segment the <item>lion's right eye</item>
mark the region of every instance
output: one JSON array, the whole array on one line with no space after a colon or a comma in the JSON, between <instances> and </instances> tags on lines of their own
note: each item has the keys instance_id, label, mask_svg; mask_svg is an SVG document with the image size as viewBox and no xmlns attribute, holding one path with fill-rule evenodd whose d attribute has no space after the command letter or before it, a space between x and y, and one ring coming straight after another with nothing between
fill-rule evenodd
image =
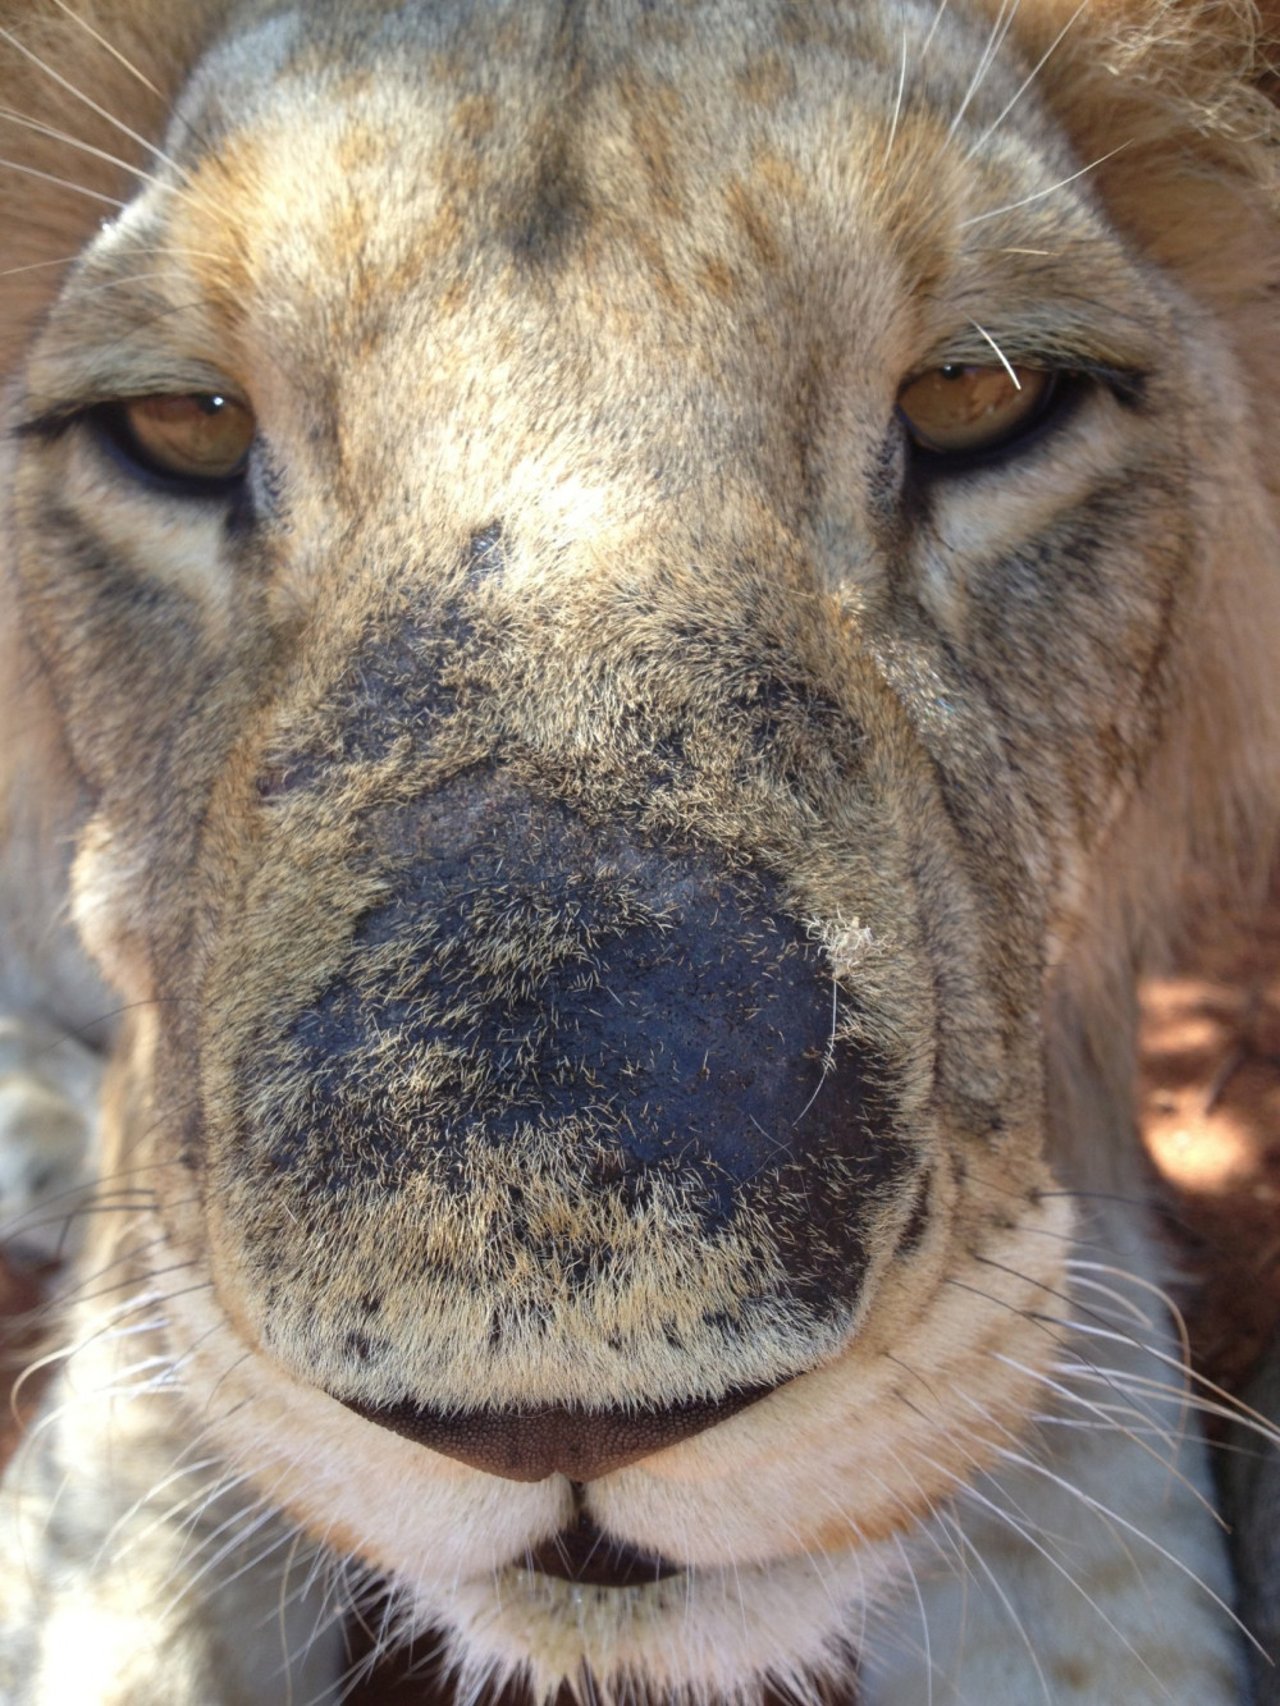
<instances>
[{"instance_id":1,"label":"lion's right eye","mask_svg":"<svg viewBox=\"0 0 1280 1706\"><path fill-rule=\"evenodd\" d=\"M253 414L246 405L221 394L149 395L104 405L93 411L93 422L118 460L130 470L179 494L218 496L227 493L243 477L257 428Z\"/></svg>"},{"instance_id":2,"label":"lion's right eye","mask_svg":"<svg viewBox=\"0 0 1280 1706\"><path fill-rule=\"evenodd\" d=\"M904 386L898 395L898 411L918 448L938 456L973 457L1012 445L1044 416L1056 389L1056 374L1030 367L956 365L946 365L924 373Z\"/></svg>"}]
</instances>

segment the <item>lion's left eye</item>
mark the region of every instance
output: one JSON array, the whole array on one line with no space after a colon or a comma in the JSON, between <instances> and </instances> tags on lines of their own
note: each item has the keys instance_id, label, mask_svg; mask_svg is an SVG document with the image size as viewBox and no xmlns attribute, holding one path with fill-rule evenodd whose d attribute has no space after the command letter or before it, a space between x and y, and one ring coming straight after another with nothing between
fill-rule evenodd
<instances>
[{"instance_id":1,"label":"lion's left eye","mask_svg":"<svg viewBox=\"0 0 1280 1706\"><path fill-rule=\"evenodd\" d=\"M214 493L224 490L243 476L257 426L249 407L222 394L147 395L114 403L97 411L98 425L119 457L141 472L183 490Z\"/></svg>"},{"instance_id":2,"label":"lion's left eye","mask_svg":"<svg viewBox=\"0 0 1280 1706\"><path fill-rule=\"evenodd\" d=\"M906 384L899 393L897 407L916 446L933 454L969 456L1012 445L1043 416L1056 389L1057 375L1043 370L1025 367L956 365L934 368Z\"/></svg>"}]
</instances>

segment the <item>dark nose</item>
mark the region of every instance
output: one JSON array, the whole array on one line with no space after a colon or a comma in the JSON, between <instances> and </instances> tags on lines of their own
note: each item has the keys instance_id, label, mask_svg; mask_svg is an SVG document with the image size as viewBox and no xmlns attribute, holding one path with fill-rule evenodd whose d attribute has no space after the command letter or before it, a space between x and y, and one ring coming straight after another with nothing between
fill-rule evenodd
<instances>
[{"instance_id":1,"label":"dark nose","mask_svg":"<svg viewBox=\"0 0 1280 1706\"><path fill-rule=\"evenodd\" d=\"M881 1089L889 1075L864 1044L837 1032L854 999L835 990L821 948L785 908L781 881L708 847L655 842L623 822L592 820L495 772L468 775L370 822L370 847L386 868L388 898L359 922L347 968L290 1027L291 1077L311 1089L297 1132L280 1129L273 1160L284 1170L323 1149L331 1186L393 1185L398 1168L461 1178L487 1148L533 1155L542 1133L582 1155L581 1187L588 1195L672 1187L700 1223L699 1236L716 1237L748 1213L770 1224L779 1259L811 1310L839 1307L863 1266L859 1232L876 1194L905 1163ZM593 1251L575 1251L573 1284L592 1282ZM521 1206L513 1203L511 1234L520 1238Z\"/></svg>"},{"instance_id":2,"label":"dark nose","mask_svg":"<svg viewBox=\"0 0 1280 1706\"><path fill-rule=\"evenodd\" d=\"M733 1391L715 1400L697 1400L658 1408L589 1410L555 1405L517 1410L480 1410L450 1414L412 1403L378 1407L347 1401L356 1413L409 1439L492 1475L532 1483L558 1473L578 1482L596 1479L707 1429L768 1394L769 1387Z\"/></svg>"},{"instance_id":3,"label":"dark nose","mask_svg":"<svg viewBox=\"0 0 1280 1706\"><path fill-rule=\"evenodd\" d=\"M791 911L784 879L691 836L657 835L632 814L542 796L497 767L462 774L426 795L370 811L360 826L369 863L380 879L377 903L356 923L346 963L287 1028L271 1155L273 1180L296 1177L309 1199L385 1203L395 1308L346 1335L352 1349L327 1390L374 1422L490 1473L518 1479L596 1478L711 1426L763 1394L755 1386L799 1373L844 1331L858 1302L871 1239L915 1153L896 1127L891 1070L867 1039L853 993L837 989L822 948ZM458 1367L421 1361L407 1388L396 1379L398 1333L412 1337L416 1274L425 1298L454 1291L470 1300L475 1366L509 1357L523 1341L550 1347L526 1408L456 1407ZM448 1241L422 1237L395 1205L406 1184L423 1176L455 1218ZM647 1408L630 1381L639 1360L664 1359L685 1393L731 1393ZM583 1357L601 1369L597 1387L556 1365L584 1333ZM258 1105L274 1100L259 1076L253 1089Z\"/></svg>"}]
</instances>

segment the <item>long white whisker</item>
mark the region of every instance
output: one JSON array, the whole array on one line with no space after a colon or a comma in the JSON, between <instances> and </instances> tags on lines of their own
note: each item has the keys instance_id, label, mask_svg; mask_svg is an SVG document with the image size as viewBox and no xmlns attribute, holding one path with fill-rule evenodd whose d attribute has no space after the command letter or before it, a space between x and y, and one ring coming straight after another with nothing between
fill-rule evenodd
<instances>
[{"instance_id":1,"label":"long white whisker","mask_svg":"<svg viewBox=\"0 0 1280 1706\"><path fill-rule=\"evenodd\" d=\"M1117 1289L1072 1271L1072 1290L1086 1290L1104 1297L1114 1303L1118 1311L1136 1323L1137 1327L1146 1332L1155 1332L1157 1324L1148 1312ZM1067 1266L1071 1270L1072 1264L1068 1262Z\"/></svg>"},{"instance_id":2,"label":"long white whisker","mask_svg":"<svg viewBox=\"0 0 1280 1706\"><path fill-rule=\"evenodd\" d=\"M1048 1706L1053 1706L1053 1698L1030 1635L1010 1598L979 1550L964 1532L962 1526L954 1516L945 1515L940 1518L944 1525L953 1528L998 1599L1020 1637L1039 1681L1041 1691ZM998 1512L1021 1534L1021 1527L1004 1513Z\"/></svg>"},{"instance_id":3,"label":"long white whisker","mask_svg":"<svg viewBox=\"0 0 1280 1706\"><path fill-rule=\"evenodd\" d=\"M122 210L128 205L125 201L88 188L73 181L5 157L0 157L0 166L71 191L102 204Z\"/></svg>"},{"instance_id":4,"label":"long white whisker","mask_svg":"<svg viewBox=\"0 0 1280 1706\"><path fill-rule=\"evenodd\" d=\"M107 151L88 143L54 127L9 108L0 108L0 120L11 124L57 142L78 152L110 164L148 184L160 185L162 181L153 174Z\"/></svg>"},{"instance_id":5,"label":"long white whisker","mask_svg":"<svg viewBox=\"0 0 1280 1706\"><path fill-rule=\"evenodd\" d=\"M1184 1315L1175 1300L1167 1290L1150 1280L1124 1269L1079 1257L1069 1257L1066 1265L1070 1273L1105 1274L1123 1279L1126 1283L1151 1295L1166 1308L1177 1330L1185 1364L1189 1367L1191 1360L1190 1336Z\"/></svg>"},{"instance_id":6,"label":"long white whisker","mask_svg":"<svg viewBox=\"0 0 1280 1706\"><path fill-rule=\"evenodd\" d=\"M1094 171L1128 147L1129 143L1125 141L1083 167L1043 189L996 208L969 217L958 222L957 229L964 229L1038 202ZM1064 1194L1072 1195L1077 1194L1069 1192Z\"/></svg>"},{"instance_id":7,"label":"long white whisker","mask_svg":"<svg viewBox=\"0 0 1280 1706\"><path fill-rule=\"evenodd\" d=\"M157 158L185 181L190 182L190 176L184 168L146 138L107 110L45 62L21 41L13 32L0 26L0 38L73 97L81 102L114 128Z\"/></svg>"},{"instance_id":8,"label":"long white whisker","mask_svg":"<svg viewBox=\"0 0 1280 1706\"><path fill-rule=\"evenodd\" d=\"M980 150L995 133L1049 60L1091 1L1081 0L1075 10L1066 21L1001 111L970 147L969 151L970 157Z\"/></svg>"},{"instance_id":9,"label":"long white whisker","mask_svg":"<svg viewBox=\"0 0 1280 1706\"><path fill-rule=\"evenodd\" d=\"M1007 34L1018 8L1019 0L1002 0L984 48L964 96L952 120L948 133L948 139L954 137L970 104L976 95Z\"/></svg>"},{"instance_id":10,"label":"long white whisker","mask_svg":"<svg viewBox=\"0 0 1280 1706\"><path fill-rule=\"evenodd\" d=\"M950 1280L949 1284L977 1295L1033 1324L1037 1324L1059 1344L1063 1344L1063 1333L1085 1333L1085 1324L1076 1321L1044 1316L1035 1311L1020 1308L962 1281ZM1108 1332L1106 1336L1160 1360L1168 1360L1184 1375L1191 1376L1193 1372L1132 1335ZM1053 1372L1072 1377L1084 1369L1097 1372L1097 1365L1076 1346L1066 1345L1073 1360L1070 1364L1053 1364ZM1123 1371L1113 1371L1120 1379L1102 1379L1119 1397L1134 1401L1136 1378ZM1180 1396L1183 1407L1180 1429L1185 1432L1185 1407L1192 1401L1185 1385L1175 1388L1160 1388L1172 1396ZM1160 1420L1148 1412L1139 1411L1153 1430L1160 1431ZM1063 1295L1035 1280L1035 1287L1054 1296ZM993 1261L988 1264L1002 1271L1016 1273Z\"/></svg>"},{"instance_id":11,"label":"long white whisker","mask_svg":"<svg viewBox=\"0 0 1280 1706\"><path fill-rule=\"evenodd\" d=\"M1280 1437L1274 1424L1259 1412L1227 1392L1220 1386L1179 1358L1157 1347L1133 1340L1132 1336L1101 1327L1079 1322L1071 1322L1072 1330L1090 1337L1134 1346L1144 1351L1155 1360L1173 1369L1193 1384L1211 1393L1228 1407L1229 1412L1239 1420L1251 1420L1266 1437L1272 1439Z\"/></svg>"},{"instance_id":12,"label":"long white whisker","mask_svg":"<svg viewBox=\"0 0 1280 1706\"><path fill-rule=\"evenodd\" d=\"M1084 1600L1168 1698L1168 1692L1142 1656L1069 1569L1044 1546L1035 1535L1024 1528L1009 1512L975 1488L971 1486L964 1489L963 1496L989 1511L992 1516L1009 1527L1047 1562Z\"/></svg>"},{"instance_id":13,"label":"long white whisker","mask_svg":"<svg viewBox=\"0 0 1280 1706\"><path fill-rule=\"evenodd\" d=\"M72 254L55 258L4 269L0 269L0 279L11 278L38 271L70 266L79 258L80 250Z\"/></svg>"},{"instance_id":14,"label":"long white whisker","mask_svg":"<svg viewBox=\"0 0 1280 1706\"><path fill-rule=\"evenodd\" d=\"M1008 1461L1042 1476L1087 1506L1109 1522L1115 1523L1151 1548L1198 1587L1231 1621L1264 1658L1269 1656L1256 1638L1225 1600L1190 1567L1149 1534L1102 1502L1033 1459L1014 1452L1002 1452Z\"/></svg>"},{"instance_id":15,"label":"long white whisker","mask_svg":"<svg viewBox=\"0 0 1280 1706\"><path fill-rule=\"evenodd\" d=\"M949 5L949 0L940 0L921 48L920 63L923 64Z\"/></svg>"},{"instance_id":16,"label":"long white whisker","mask_svg":"<svg viewBox=\"0 0 1280 1706\"><path fill-rule=\"evenodd\" d=\"M243 1545L247 1546L277 1514L269 1507L248 1505L236 1511L206 1535L184 1560L192 1562L232 1529L230 1537L223 1540L194 1572L179 1584L161 1613L161 1622L167 1621L184 1601L188 1600L197 1586L226 1558ZM285 1540L287 1536L275 1536L264 1557ZM243 1574L243 1564L235 1574Z\"/></svg>"},{"instance_id":17,"label":"long white whisker","mask_svg":"<svg viewBox=\"0 0 1280 1706\"><path fill-rule=\"evenodd\" d=\"M1224 1394L1221 1402L1187 1391L1186 1385L1165 1382L1127 1370L1089 1362L1077 1365L1054 1365L1054 1371L1080 1380L1093 1379L1121 1393L1133 1397L1140 1390L1156 1397L1181 1398L1185 1404L1197 1414L1227 1420L1256 1435L1272 1446L1280 1446L1280 1427L1233 1396ZM1195 1371L1181 1370L1194 1378Z\"/></svg>"},{"instance_id":18,"label":"long white whisker","mask_svg":"<svg viewBox=\"0 0 1280 1706\"><path fill-rule=\"evenodd\" d=\"M934 1669L928 1616L918 1576L900 1537L895 1534L894 1538L895 1546L913 1590L920 1618L926 1686L926 1706L933 1706L933 1679Z\"/></svg>"},{"instance_id":19,"label":"long white whisker","mask_svg":"<svg viewBox=\"0 0 1280 1706\"><path fill-rule=\"evenodd\" d=\"M1066 1401L1079 1405L1099 1417L1109 1422L1112 1432L1124 1435L1145 1452L1185 1488L1215 1522L1225 1529L1227 1525L1201 1491L1174 1464L1171 1458L1164 1456L1154 1447L1082 1394L1073 1391L1070 1387L999 1352L991 1352L993 1359L1046 1386ZM1172 1454L1181 1435L1164 1435Z\"/></svg>"},{"instance_id":20,"label":"long white whisker","mask_svg":"<svg viewBox=\"0 0 1280 1706\"><path fill-rule=\"evenodd\" d=\"M148 78L117 48L64 0L54 0L54 4L70 19L82 29L121 65L126 71L159 100L164 100L163 92Z\"/></svg>"},{"instance_id":21,"label":"long white whisker","mask_svg":"<svg viewBox=\"0 0 1280 1706\"><path fill-rule=\"evenodd\" d=\"M908 54L908 46L906 28L904 24L902 35L900 67L894 103L889 131L885 146L883 158L886 163L891 155L900 120L903 104L907 74Z\"/></svg>"},{"instance_id":22,"label":"long white whisker","mask_svg":"<svg viewBox=\"0 0 1280 1706\"><path fill-rule=\"evenodd\" d=\"M1020 392L1023 388L1015 370L993 336L981 325L975 320L969 321L993 350L1014 386L1016 391Z\"/></svg>"}]
</instances>

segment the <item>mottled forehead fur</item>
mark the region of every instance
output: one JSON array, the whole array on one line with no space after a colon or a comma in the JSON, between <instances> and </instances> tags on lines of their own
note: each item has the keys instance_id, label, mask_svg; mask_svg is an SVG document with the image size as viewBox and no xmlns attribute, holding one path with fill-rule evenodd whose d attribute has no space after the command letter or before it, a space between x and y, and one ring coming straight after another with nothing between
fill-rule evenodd
<instances>
[{"instance_id":1,"label":"mottled forehead fur","mask_svg":"<svg viewBox=\"0 0 1280 1706\"><path fill-rule=\"evenodd\" d=\"M613 5L263 9L204 61L165 142L184 175L180 194L137 210L101 241L67 312L67 365L107 395L216 378L249 388L276 444L354 509L401 482L439 492L475 528L538 495L554 533L584 515L615 528L646 507L634 444L652 439L642 478L668 496L690 479L691 443L699 446L701 479L733 476L793 524L818 500L844 513L890 453L885 431L901 381L941 360L991 360L983 322L997 313L1005 356L1093 368L1144 368L1154 356L1149 284L1098 216L1076 158L1009 57L975 82L987 26L926 7L636 7ZM89 342L84 332L108 316L114 336ZM514 441L530 417L538 419L537 444ZM503 468L503 420L513 449Z\"/></svg>"}]
</instances>

